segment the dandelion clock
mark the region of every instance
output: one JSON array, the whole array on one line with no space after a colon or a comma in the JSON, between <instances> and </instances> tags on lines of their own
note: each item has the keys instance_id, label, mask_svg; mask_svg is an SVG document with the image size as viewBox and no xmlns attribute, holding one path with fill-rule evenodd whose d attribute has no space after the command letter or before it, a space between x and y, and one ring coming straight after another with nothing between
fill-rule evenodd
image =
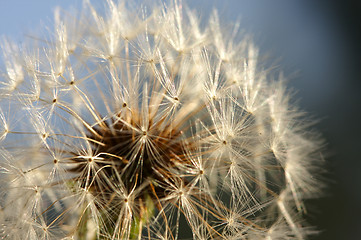
<instances>
[{"instance_id":1,"label":"dandelion clock","mask_svg":"<svg viewBox=\"0 0 361 240\"><path fill-rule=\"evenodd\" d=\"M83 10L78 14L70 16L59 11L55 11L55 26L45 39L33 39L19 46L4 39L1 44L4 62L0 78L0 235L2 239L219 239L305 239L316 231L303 220L306 213L305 200L317 197L321 185L316 174L322 158L320 151L323 142L309 130L310 123L292 102L282 74L272 74L258 64L258 49L247 35L241 34L236 23L233 29L225 28L216 11L212 13L204 27L200 27L200 20L197 13L178 0L162 6L136 7L125 1L114 2L110 0L105 3L105 11L101 11L86 0L83 4Z\"/></svg>"}]
</instances>

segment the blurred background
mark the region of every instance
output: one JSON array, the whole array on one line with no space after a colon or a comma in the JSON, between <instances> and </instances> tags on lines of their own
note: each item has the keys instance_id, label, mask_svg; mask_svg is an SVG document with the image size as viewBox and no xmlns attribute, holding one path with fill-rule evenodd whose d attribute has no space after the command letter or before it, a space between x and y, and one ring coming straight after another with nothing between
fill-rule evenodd
<instances>
[{"instance_id":1,"label":"blurred background","mask_svg":"<svg viewBox=\"0 0 361 240\"><path fill-rule=\"evenodd\" d=\"M218 10L221 20L225 22L240 20L242 28L253 36L256 43L260 48L261 55L265 55L271 64L275 64L278 70L282 70L290 80L289 86L296 90L295 99L299 100L300 107L316 119L320 120L315 126L322 134L327 142L325 153L328 185L323 198L311 201L309 209L310 214L309 221L323 231L313 239L336 240L340 239L353 240L361 239L361 76L361 1L350 0L342 1L333 0L323 1L300 0L296 1L276 0L203 0L191 1L185 1L191 8L196 9L201 17L207 18L214 7ZM71 6L81 6L81 0L39 0L35 1L23 0L8 1L0 0L0 35L9 37L16 42L21 42L26 33L35 34L45 26L52 27L54 9L57 5L67 10Z\"/></svg>"}]
</instances>

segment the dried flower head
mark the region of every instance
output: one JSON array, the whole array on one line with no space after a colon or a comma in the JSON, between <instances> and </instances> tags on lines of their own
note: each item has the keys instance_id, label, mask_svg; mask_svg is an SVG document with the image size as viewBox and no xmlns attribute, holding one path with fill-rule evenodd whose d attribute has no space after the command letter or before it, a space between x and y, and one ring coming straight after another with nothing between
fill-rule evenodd
<instances>
[{"instance_id":1,"label":"dried flower head","mask_svg":"<svg viewBox=\"0 0 361 240\"><path fill-rule=\"evenodd\" d=\"M48 39L32 41L19 47L6 40L1 41L5 64L0 81L0 177L1 185L0 207L1 237L8 239L180 239L193 237L193 239L304 239L312 232L302 219L305 199L316 197L319 186L313 174L316 169L321 142L306 129L307 125L301 114L291 103L281 75L278 81L270 81L270 73L257 65L258 50L249 38L238 33L238 24L231 35L223 30L216 12L212 14L207 27L201 28L196 14L177 1L164 7L155 7L151 13L146 8L136 9L121 1L117 3L109 0L104 15L97 11L88 1L84 1L84 11L78 16L61 15L59 9L55 15L55 30Z\"/></svg>"}]
</instances>

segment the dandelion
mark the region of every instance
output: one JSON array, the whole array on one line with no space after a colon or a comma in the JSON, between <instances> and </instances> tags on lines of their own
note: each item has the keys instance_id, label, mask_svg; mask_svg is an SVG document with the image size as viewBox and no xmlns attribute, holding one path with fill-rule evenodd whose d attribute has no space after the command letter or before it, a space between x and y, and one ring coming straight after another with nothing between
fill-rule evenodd
<instances>
[{"instance_id":1,"label":"dandelion","mask_svg":"<svg viewBox=\"0 0 361 240\"><path fill-rule=\"evenodd\" d=\"M302 220L306 210L303 200L316 197L320 185L314 175L319 161L321 141L306 128L310 126L293 104L281 74L278 80L270 81L270 72L257 65L258 50L249 38L239 33L237 23L230 35L223 29L216 11L211 15L208 26L201 28L197 14L178 1L152 10L144 7L139 10L122 1L118 3L108 0L105 13L101 13L89 2L84 0L84 11L76 17L64 14L58 9L55 14L55 31L46 39L16 46L6 39L2 41L4 63L0 85L0 194L0 236L5 239L265 239L304 239L315 231Z\"/></svg>"}]
</instances>

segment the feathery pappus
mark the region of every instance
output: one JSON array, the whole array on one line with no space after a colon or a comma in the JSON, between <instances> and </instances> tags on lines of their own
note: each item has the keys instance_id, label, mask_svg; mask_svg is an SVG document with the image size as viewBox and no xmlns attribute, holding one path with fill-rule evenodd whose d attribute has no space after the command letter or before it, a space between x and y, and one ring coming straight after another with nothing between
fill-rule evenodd
<instances>
[{"instance_id":1,"label":"feathery pappus","mask_svg":"<svg viewBox=\"0 0 361 240\"><path fill-rule=\"evenodd\" d=\"M5 239L266 239L305 239L316 231L302 219L306 211L303 200L317 197L320 186L316 174L320 165L322 141L308 129L311 124L291 101L282 73L275 81L267 69L262 69L258 63L258 50L249 36L240 33L238 24L230 31L226 31L216 11L212 13L206 26L202 28L196 12L190 9L179 0L159 7L135 7L127 1L106 1L105 12L99 11L91 2L84 0L82 11L76 15L57 10L55 14L55 26L48 38L31 40L19 46L4 38L1 44L4 62L0 82L0 238Z\"/></svg>"}]
</instances>

